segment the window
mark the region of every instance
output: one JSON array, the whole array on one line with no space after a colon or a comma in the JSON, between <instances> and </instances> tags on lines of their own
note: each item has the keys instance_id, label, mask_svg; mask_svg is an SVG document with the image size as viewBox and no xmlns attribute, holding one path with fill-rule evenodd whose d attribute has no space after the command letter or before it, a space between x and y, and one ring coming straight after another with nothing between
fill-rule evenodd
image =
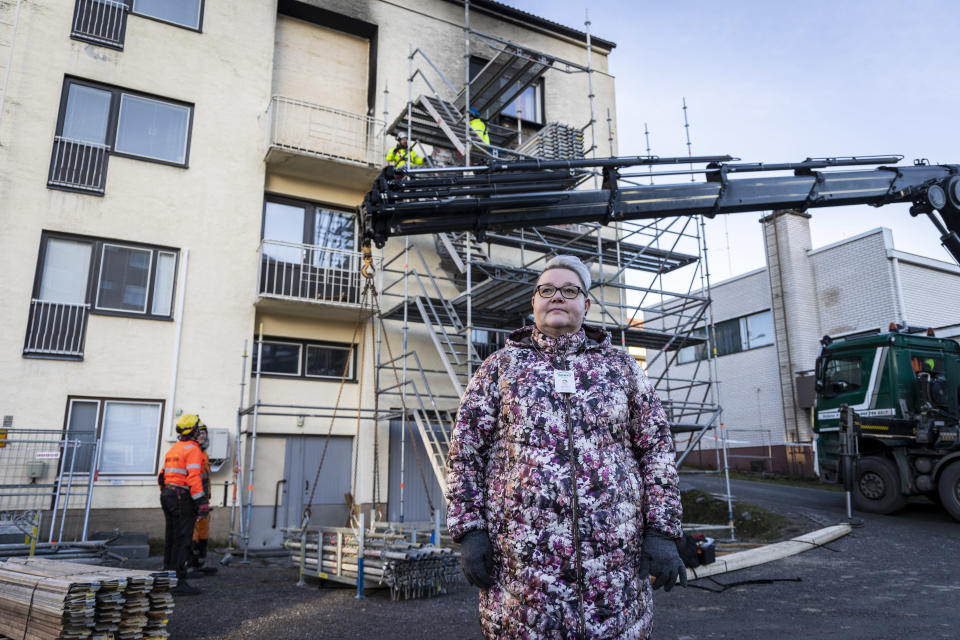
<instances>
[{"instance_id":1,"label":"window","mask_svg":"<svg viewBox=\"0 0 960 640\"><path fill-rule=\"evenodd\" d=\"M90 304L94 313L120 314L157 319L171 319L178 253L174 249L78 236L43 233L34 298L41 301L70 304Z\"/></svg>"},{"instance_id":2,"label":"window","mask_svg":"<svg viewBox=\"0 0 960 640\"><path fill-rule=\"evenodd\" d=\"M132 13L154 18L161 21L197 30L201 28L203 14L204 0L133 0Z\"/></svg>"},{"instance_id":3,"label":"window","mask_svg":"<svg viewBox=\"0 0 960 640\"><path fill-rule=\"evenodd\" d=\"M354 214L313 203L268 195L264 205L259 291L263 295L353 304L359 304L361 291L359 255L356 250L357 242L356 220Z\"/></svg>"},{"instance_id":4,"label":"window","mask_svg":"<svg viewBox=\"0 0 960 640\"><path fill-rule=\"evenodd\" d=\"M265 338L262 345L263 361L261 375L314 379L340 380L346 368L346 381L355 383L355 348L347 344L297 340L280 338ZM251 372L255 375L257 370L259 346L255 344Z\"/></svg>"},{"instance_id":5,"label":"window","mask_svg":"<svg viewBox=\"0 0 960 640\"><path fill-rule=\"evenodd\" d=\"M717 323L714 326L714 345L716 349L717 356L721 356L742 351L741 328L739 319L734 319Z\"/></svg>"},{"instance_id":6,"label":"window","mask_svg":"<svg viewBox=\"0 0 960 640\"><path fill-rule=\"evenodd\" d=\"M529 123L540 125L544 124L544 113L543 96L544 90L543 79L541 78L529 86L515 99L500 110L500 115L516 118ZM476 78L489 61L476 57L471 57L470 64L471 78Z\"/></svg>"},{"instance_id":7,"label":"window","mask_svg":"<svg viewBox=\"0 0 960 640\"><path fill-rule=\"evenodd\" d=\"M65 433L66 438L80 441L74 460L64 459L64 464L72 464L73 473L88 473L95 468L97 442L100 448L98 469L100 474L113 475L151 475L156 474L163 405L162 401L150 401L83 397L68 399Z\"/></svg>"},{"instance_id":8,"label":"window","mask_svg":"<svg viewBox=\"0 0 960 640\"><path fill-rule=\"evenodd\" d=\"M69 78L65 80L47 186L100 194L104 192L108 156L117 155L186 167L188 163L193 107L189 104L131 92L117 88Z\"/></svg>"},{"instance_id":9,"label":"window","mask_svg":"<svg viewBox=\"0 0 960 640\"><path fill-rule=\"evenodd\" d=\"M542 98L543 88L542 79L536 83L528 87L512 102L505 107L501 112L502 115L509 116L520 120L537 124L543 124L543 117Z\"/></svg>"},{"instance_id":10,"label":"window","mask_svg":"<svg viewBox=\"0 0 960 640\"><path fill-rule=\"evenodd\" d=\"M713 342L718 357L769 345L774 344L774 335L772 313L768 310L762 312L718 322L714 325ZM706 344L681 348L678 352L678 364L684 364L707 359L709 355ZM707 334L700 328L693 332L695 336L703 338Z\"/></svg>"},{"instance_id":11,"label":"window","mask_svg":"<svg viewBox=\"0 0 960 640\"><path fill-rule=\"evenodd\" d=\"M115 152L182 165L186 162L187 135L191 111L189 107L173 104L159 100L121 93L115 145Z\"/></svg>"},{"instance_id":12,"label":"window","mask_svg":"<svg viewBox=\"0 0 960 640\"><path fill-rule=\"evenodd\" d=\"M678 350L677 359L677 364L685 364L708 359L707 342L682 348ZM706 339L706 332L702 327L694 331L692 335L696 338L702 339Z\"/></svg>"},{"instance_id":13,"label":"window","mask_svg":"<svg viewBox=\"0 0 960 640\"><path fill-rule=\"evenodd\" d=\"M506 333L487 329L472 329L472 344L478 356L482 359L484 359L505 345Z\"/></svg>"},{"instance_id":14,"label":"window","mask_svg":"<svg viewBox=\"0 0 960 640\"><path fill-rule=\"evenodd\" d=\"M277 243L269 248L269 255L285 262L300 262L303 257L302 248L283 245L311 245L319 250L312 253L310 262L315 266L341 266L345 259L343 252L352 252L356 250L356 223L353 213L336 210L319 204L272 196L265 199L262 239ZM325 249L333 251L319 251Z\"/></svg>"},{"instance_id":15,"label":"window","mask_svg":"<svg viewBox=\"0 0 960 640\"><path fill-rule=\"evenodd\" d=\"M741 319L741 323L743 339L742 345L744 350L774 344L774 334L772 314L769 310L761 313L751 315Z\"/></svg>"},{"instance_id":16,"label":"window","mask_svg":"<svg viewBox=\"0 0 960 640\"><path fill-rule=\"evenodd\" d=\"M841 356L830 358L824 367L823 380L824 393L831 396L859 389L862 383L862 364L860 356Z\"/></svg>"}]
</instances>

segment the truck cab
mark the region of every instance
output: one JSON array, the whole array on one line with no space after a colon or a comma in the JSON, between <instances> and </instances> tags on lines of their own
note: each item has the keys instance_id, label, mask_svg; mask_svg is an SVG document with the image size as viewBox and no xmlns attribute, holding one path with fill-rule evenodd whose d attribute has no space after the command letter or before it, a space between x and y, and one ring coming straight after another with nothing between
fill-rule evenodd
<instances>
[{"instance_id":1,"label":"truck cab","mask_svg":"<svg viewBox=\"0 0 960 640\"><path fill-rule=\"evenodd\" d=\"M924 495L941 505L955 518L960 520L960 344L952 340L918 333L915 329L891 326L891 331L859 334L837 338L823 337L816 368L817 388L814 422L821 479L826 482L842 482L839 428L841 407L848 406L857 416L859 457L855 463L852 489L856 506L862 510L888 514L903 507L909 495Z\"/></svg>"}]
</instances>

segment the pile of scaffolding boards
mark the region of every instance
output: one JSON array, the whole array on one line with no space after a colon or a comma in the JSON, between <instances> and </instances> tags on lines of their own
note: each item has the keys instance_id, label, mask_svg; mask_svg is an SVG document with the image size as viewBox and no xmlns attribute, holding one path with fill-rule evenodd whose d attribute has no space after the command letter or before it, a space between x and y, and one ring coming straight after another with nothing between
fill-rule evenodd
<instances>
[{"instance_id":1,"label":"pile of scaffolding boards","mask_svg":"<svg viewBox=\"0 0 960 640\"><path fill-rule=\"evenodd\" d=\"M416 542L416 529L406 535L390 526L376 526L372 528L310 527L303 529L290 529L285 531L285 544L291 551L292 562L300 568L301 577L310 576L357 586L359 594L365 588L376 587L389 588L392 600L430 597L446 593L461 583L460 554L448 547Z\"/></svg>"},{"instance_id":2,"label":"pile of scaffolding boards","mask_svg":"<svg viewBox=\"0 0 960 640\"><path fill-rule=\"evenodd\" d=\"M42 558L28 557L11 559L0 564L0 635L27 640L75 639L108 640L162 639L170 636L166 628L174 603L170 590L176 585L176 573L169 571L154 572L86 565Z\"/></svg>"}]
</instances>

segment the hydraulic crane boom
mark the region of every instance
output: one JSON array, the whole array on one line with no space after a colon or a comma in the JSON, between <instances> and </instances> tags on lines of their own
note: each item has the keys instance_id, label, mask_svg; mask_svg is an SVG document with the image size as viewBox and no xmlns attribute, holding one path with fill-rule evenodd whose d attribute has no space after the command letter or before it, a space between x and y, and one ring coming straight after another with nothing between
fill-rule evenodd
<instances>
[{"instance_id":1,"label":"hydraulic crane boom","mask_svg":"<svg viewBox=\"0 0 960 640\"><path fill-rule=\"evenodd\" d=\"M734 163L735 157L721 156L663 158L643 156L599 159L508 162L493 162L484 166L402 171L387 166L364 199L362 213L365 239L382 247L388 237L444 232L473 231L481 240L486 230L523 228L583 222L609 222L677 216L730 214L740 212L866 204L876 206L909 201L911 215L926 214L936 226L946 249L960 263L960 165L932 165L894 166L902 156L881 156L809 159L795 164ZM705 181L671 184L642 185L635 182L636 177L705 174ZM572 188L592 173L602 175L602 188L593 190ZM652 166L702 164L702 169L654 171ZM623 169L641 166L648 167L648 172L628 174ZM762 175L767 172L789 172L793 175Z\"/></svg>"}]
</instances>

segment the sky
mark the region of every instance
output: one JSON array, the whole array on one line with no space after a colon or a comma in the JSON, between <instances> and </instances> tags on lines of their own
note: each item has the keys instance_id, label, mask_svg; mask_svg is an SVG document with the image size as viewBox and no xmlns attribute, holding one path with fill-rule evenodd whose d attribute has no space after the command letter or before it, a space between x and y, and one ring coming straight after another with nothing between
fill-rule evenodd
<instances>
[{"instance_id":1,"label":"sky","mask_svg":"<svg viewBox=\"0 0 960 640\"><path fill-rule=\"evenodd\" d=\"M797 162L809 157L903 154L903 165L923 157L935 164L960 164L960 72L956 69L960 54L960 3L955 0L808 0L801 2L738 0L719 1L603 0L501 0L510 5L582 31L588 8L592 35L618 43L610 58L610 69L616 80L619 155L645 155L644 123L650 130L651 153L661 156L687 155L681 102L686 98L693 155L732 155L746 162ZM811 223L813 247L823 246L882 226L891 228L896 249L953 263L939 242L939 235L928 219L910 217L906 203L874 208L868 206L813 209ZM725 215L708 222L707 237L713 283L765 266L759 213Z\"/></svg>"}]
</instances>

